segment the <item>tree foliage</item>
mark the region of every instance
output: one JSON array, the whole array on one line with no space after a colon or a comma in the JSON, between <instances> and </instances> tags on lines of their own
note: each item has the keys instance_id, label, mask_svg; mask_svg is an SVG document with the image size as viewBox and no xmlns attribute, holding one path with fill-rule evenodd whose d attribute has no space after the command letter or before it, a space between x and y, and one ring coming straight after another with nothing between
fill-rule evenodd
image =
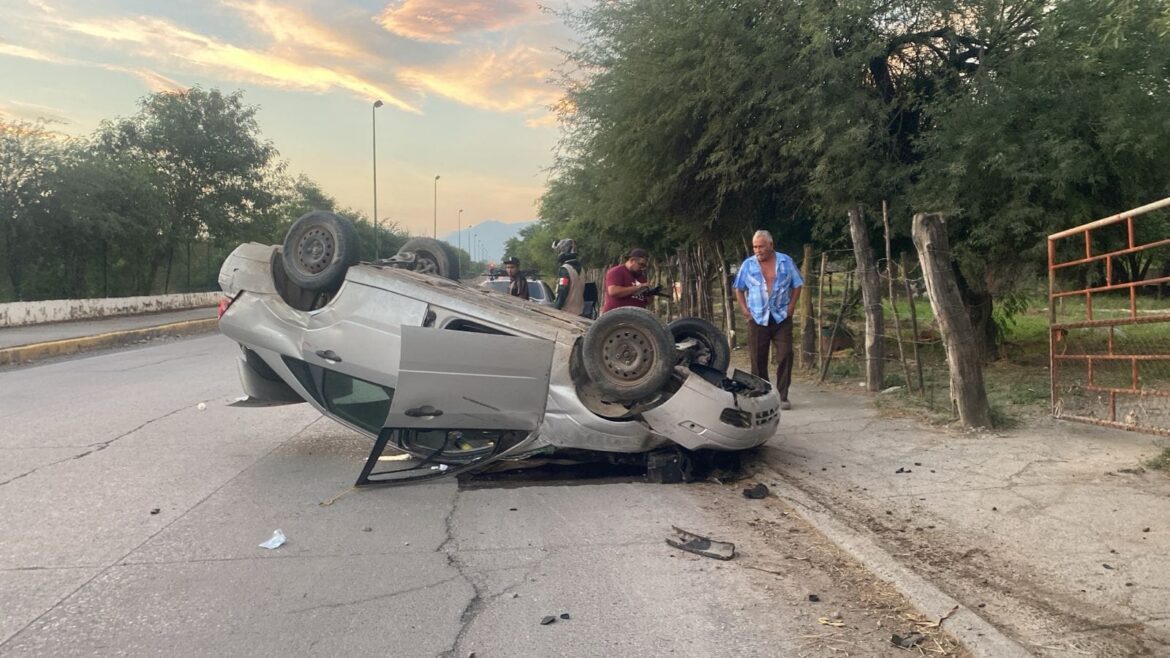
<instances>
[{"instance_id":1,"label":"tree foliage","mask_svg":"<svg viewBox=\"0 0 1170 658\"><path fill-rule=\"evenodd\" d=\"M68 139L42 124L0 122L0 248L6 285L0 284L0 300L132 295L215 288L219 265L230 250L245 240L279 244L290 222L311 209L335 211L357 221L364 258L373 259L377 242L383 255L395 252L408 238L397 226L374 227L361 213L342 207L307 176L289 177L275 147L261 137L254 108L245 104L241 92L229 94L195 87L182 93L160 93L144 98L136 115L108 121L89 139Z\"/></svg>"},{"instance_id":2,"label":"tree foliage","mask_svg":"<svg viewBox=\"0 0 1170 658\"><path fill-rule=\"evenodd\" d=\"M660 251L722 239L729 253L739 253L750 230L768 227L790 249L811 238L826 249L847 241L846 208L859 203L872 209L889 199L895 242L907 247L912 213L943 210L969 294L1007 294L1020 278L1021 263L1042 271L1044 234L1145 203L1170 193L1170 113L1170 4L1163 0L826 0L608 0L565 15L583 38L562 67L561 148L541 208L543 223L553 232L590 236L583 244L612 254L636 242Z\"/></svg>"}]
</instances>

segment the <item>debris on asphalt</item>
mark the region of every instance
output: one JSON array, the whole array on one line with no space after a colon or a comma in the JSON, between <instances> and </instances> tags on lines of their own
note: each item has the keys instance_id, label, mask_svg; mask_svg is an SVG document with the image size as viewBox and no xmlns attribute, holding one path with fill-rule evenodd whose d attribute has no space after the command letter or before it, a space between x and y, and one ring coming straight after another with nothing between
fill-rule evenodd
<instances>
[{"instance_id":1,"label":"debris on asphalt","mask_svg":"<svg viewBox=\"0 0 1170 658\"><path fill-rule=\"evenodd\" d=\"M746 498L753 499L764 499L769 493L769 489L764 483L757 483L755 486L746 488L742 491L742 495Z\"/></svg>"},{"instance_id":2,"label":"debris on asphalt","mask_svg":"<svg viewBox=\"0 0 1170 658\"><path fill-rule=\"evenodd\" d=\"M541 619L540 624L543 625L548 625L556 622L556 617L549 615L550 616L545 616Z\"/></svg>"},{"instance_id":3,"label":"debris on asphalt","mask_svg":"<svg viewBox=\"0 0 1170 658\"><path fill-rule=\"evenodd\" d=\"M836 627L842 627L845 625L843 621L832 620L828 618L822 617L818 618L818 622L823 625L831 626Z\"/></svg>"},{"instance_id":4,"label":"debris on asphalt","mask_svg":"<svg viewBox=\"0 0 1170 658\"><path fill-rule=\"evenodd\" d=\"M906 635L892 634L891 639L892 644L899 647L909 649L916 646L925 639L925 636L916 632L911 632Z\"/></svg>"},{"instance_id":5,"label":"debris on asphalt","mask_svg":"<svg viewBox=\"0 0 1170 658\"><path fill-rule=\"evenodd\" d=\"M1109 570L1113 570L1116 568L1106 563L1102 563L1102 567Z\"/></svg>"},{"instance_id":6,"label":"debris on asphalt","mask_svg":"<svg viewBox=\"0 0 1170 658\"><path fill-rule=\"evenodd\" d=\"M285 543L287 539L282 530L276 529L274 532L272 537L258 546L260 547L272 550L273 549L277 549Z\"/></svg>"},{"instance_id":7,"label":"debris on asphalt","mask_svg":"<svg viewBox=\"0 0 1170 658\"><path fill-rule=\"evenodd\" d=\"M1145 469L1142 467L1137 467L1135 468L1122 468L1117 470L1118 473L1129 474L1137 475L1145 473Z\"/></svg>"},{"instance_id":8,"label":"debris on asphalt","mask_svg":"<svg viewBox=\"0 0 1170 658\"><path fill-rule=\"evenodd\" d=\"M1151 528L1149 527L1147 527L1142 530L1143 533L1147 533L1150 532Z\"/></svg>"},{"instance_id":9,"label":"debris on asphalt","mask_svg":"<svg viewBox=\"0 0 1170 658\"><path fill-rule=\"evenodd\" d=\"M159 508L153 508L149 511L151 515L156 515L160 513L161 509Z\"/></svg>"},{"instance_id":10,"label":"debris on asphalt","mask_svg":"<svg viewBox=\"0 0 1170 658\"><path fill-rule=\"evenodd\" d=\"M508 509L510 510L508 511L516 511L519 509L517 508L513 507Z\"/></svg>"},{"instance_id":11,"label":"debris on asphalt","mask_svg":"<svg viewBox=\"0 0 1170 658\"><path fill-rule=\"evenodd\" d=\"M560 615L560 619L567 620L571 619L570 618L570 614L566 612L567 613L561 613Z\"/></svg>"},{"instance_id":12,"label":"debris on asphalt","mask_svg":"<svg viewBox=\"0 0 1170 658\"><path fill-rule=\"evenodd\" d=\"M196 405L197 410L201 411L205 410L207 406L204 402L201 402Z\"/></svg>"},{"instance_id":13,"label":"debris on asphalt","mask_svg":"<svg viewBox=\"0 0 1170 658\"><path fill-rule=\"evenodd\" d=\"M675 526L671 526L677 536L665 538L666 543L673 547L702 556L722 560L731 560L735 554L735 548L733 543L715 540L683 530Z\"/></svg>"},{"instance_id":14,"label":"debris on asphalt","mask_svg":"<svg viewBox=\"0 0 1170 658\"><path fill-rule=\"evenodd\" d=\"M894 472L897 474L908 473L912 473L912 470L907 468L901 467L900 467Z\"/></svg>"},{"instance_id":15,"label":"debris on asphalt","mask_svg":"<svg viewBox=\"0 0 1170 658\"><path fill-rule=\"evenodd\" d=\"M807 599L811 602L819 602L820 600L819 596L816 594L809 594Z\"/></svg>"},{"instance_id":16,"label":"debris on asphalt","mask_svg":"<svg viewBox=\"0 0 1170 658\"><path fill-rule=\"evenodd\" d=\"M519 593L514 593L516 592L512 593L512 598L519 598Z\"/></svg>"},{"instance_id":17,"label":"debris on asphalt","mask_svg":"<svg viewBox=\"0 0 1170 658\"><path fill-rule=\"evenodd\" d=\"M372 532L372 527L368 526L366 526L362 528L363 533L364 532Z\"/></svg>"}]
</instances>

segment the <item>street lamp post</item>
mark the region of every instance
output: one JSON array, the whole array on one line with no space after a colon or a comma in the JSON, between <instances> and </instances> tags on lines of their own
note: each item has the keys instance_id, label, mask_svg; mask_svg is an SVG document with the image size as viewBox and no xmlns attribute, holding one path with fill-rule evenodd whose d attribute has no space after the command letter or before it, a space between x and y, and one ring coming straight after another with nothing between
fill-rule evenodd
<instances>
[{"instance_id":1,"label":"street lamp post","mask_svg":"<svg viewBox=\"0 0 1170 658\"><path fill-rule=\"evenodd\" d=\"M457 249L461 248L461 216L463 212L463 209L459 209L457 219Z\"/></svg>"},{"instance_id":2,"label":"street lamp post","mask_svg":"<svg viewBox=\"0 0 1170 658\"><path fill-rule=\"evenodd\" d=\"M375 260L380 259L380 239L379 222L377 206L377 178L376 155L376 109L384 105L382 100L376 100L373 104L371 112L372 128L373 183L373 208L375 235Z\"/></svg>"},{"instance_id":3,"label":"street lamp post","mask_svg":"<svg viewBox=\"0 0 1170 658\"><path fill-rule=\"evenodd\" d=\"M434 176L434 204L433 233L433 238L437 239L437 183L440 178L439 174Z\"/></svg>"}]
</instances>

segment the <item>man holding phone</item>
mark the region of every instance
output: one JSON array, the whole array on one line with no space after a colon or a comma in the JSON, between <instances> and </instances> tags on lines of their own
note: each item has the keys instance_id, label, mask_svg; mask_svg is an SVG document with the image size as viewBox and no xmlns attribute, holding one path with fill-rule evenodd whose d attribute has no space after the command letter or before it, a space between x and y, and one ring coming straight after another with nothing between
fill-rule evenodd
<instances>
[{"instance_id":1,"label":"man holding phone","mask_svg":"<svg viewBox=\"0 0 1170 658\"><path fill-rule=\"evenodd\" d=\"M634 248L627 253L624 262L609 269L606 274L604 282L605 286L603 313L616 308L629 306L646 308L650 296L656 292L653 286L647 283L645 271L648 264L648 253L645 249Z\"/></svg>"}]
</instances>

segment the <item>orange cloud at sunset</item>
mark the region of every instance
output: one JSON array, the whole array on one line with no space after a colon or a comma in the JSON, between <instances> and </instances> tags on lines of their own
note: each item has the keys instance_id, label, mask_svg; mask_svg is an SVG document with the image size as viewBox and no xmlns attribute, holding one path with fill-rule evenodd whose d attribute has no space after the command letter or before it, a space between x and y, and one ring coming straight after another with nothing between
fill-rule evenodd
<instances>
[{"instance_id":1,"label":"orange cloud at sunset","mask_svg":"<svg viewBox=\"0 0 1170 658\"><path fill-rule=\"evenodd\" d=\"M71 31L130 46L136 54L156 61L177 60L198 71L281 88L313 91L321 93L334 89L345 90L363 98L381 98L387 103L408 111L417 112L415 107L377 83L340 68L304 62L276 54L239 47L183 29L163 19L141 17L88 21L64 21L62 25Z\"/></svg>"},{"instance_id":2,"label":"orange cloud at sunset","mask_svg":"<svg viewBox=\"0 0 1170 658\"><path fill-rule=\"evenodd\" d=\"M60 63L65 60L54 55L37 50L8 43L0 42L0 55L5 55L27 59L46 62Z\"/></svg>"},{"instance_id":3,"label":"orange cloud at sunset","mask_svg":"<svg viewBox=\"0 0 1170 658\"><path fill-rule=\"evenodd\" d=\"M253 25L259 28L277 44L311 49L340 57L352 57L361 55L361 50L338 34L322 25L304 13L288 7L276 5L268 0L221 0L221 4L239 12Z\"/></svg>"},{"instance_id":4,"label":"orange cloud at sunset","mask_svg":"<svg viewBox=\"0 0 1170 658\"><path fill-rule=\"evenodd\" d=\"M413 40L452 44L458 42L457 35L470 32L497 30L521 22L539 12L538 4L532 0L496 0L488 1L466 0L401 0L386 7L376 21L389 32Z\"/></svg>"},{"instance_id":5,"label":"orange cloud at sunset","mask_svg":"<svg viewBox=\"0 0 1170 658\"><path fill-rule=\"evenodd\" d=\"M505 112L524 112L544 109L556 100L558 93L547 81L552 53L526 46L517 46L508 51L471 53L457 61L452 61L439 68L403 70L399 75L407 83L476 108Z\"/></svg>"}]
</instances>

